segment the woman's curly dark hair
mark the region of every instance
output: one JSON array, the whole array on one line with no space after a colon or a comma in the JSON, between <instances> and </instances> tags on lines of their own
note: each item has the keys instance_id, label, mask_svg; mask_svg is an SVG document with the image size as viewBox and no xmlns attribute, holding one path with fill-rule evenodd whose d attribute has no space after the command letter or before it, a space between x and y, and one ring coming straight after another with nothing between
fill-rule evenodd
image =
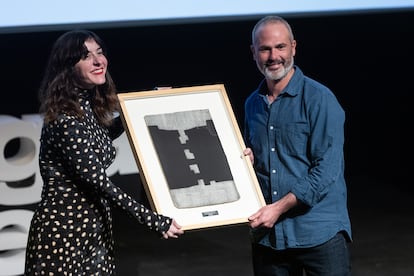
<instances>
[{"instance_id":1,"label":"woman's curly dark hair","mask_svg":"<svg viewBox=\"0 0 414 276\"><path fill-rule=\"evenodd\" d=\"M101 46L105 57L107 53L104 43L94 32L87 30L73 30L65 33L58 38L54 44L47 64L46 69L39 91L40 111L44 116L44 121L49 122L57 118L59 114L64 113L82 118L84 114L79 105L79 90L77 86L79 78L74 66L89 53L84 42L91 39ZM92 90L92 107L97 119L102 125L109 126L113 118L113 113L119 111L119 104L116 92L116 87L108 71L106 73L106 83L96 86Z\"/></svg>"}]
</instances>

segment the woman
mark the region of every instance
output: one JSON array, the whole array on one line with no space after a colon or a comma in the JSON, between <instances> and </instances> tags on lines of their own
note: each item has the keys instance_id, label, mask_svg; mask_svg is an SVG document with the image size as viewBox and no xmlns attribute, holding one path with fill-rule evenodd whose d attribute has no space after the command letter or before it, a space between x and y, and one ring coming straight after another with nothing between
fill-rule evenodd
<instances>
[{"instance_id":1,"label":"woman","mask_svg":"<svg viewBox=\"0 0 414 276\"><path fill-rule=\"evenodd\" d=\"M25 275L110 275L115 273L114 251L111 210L113 206L119 206L143 224L156 231L164 238L176 238L184 232L173 219L153 212L137 202L111 182L105 171L114 160L116 151L111 142L123 132L122 123L119 118L114 119L113 113L120 110L114 83L107 69L108 63L103 42L95 33L85 30L75 30L63 34L54 44L40 89L41 112L44 116L44 123L41 136L39 160L40 170L44 183L40 203L34 214L29 233L25 265Z\"/></svg>"}]
</instances>

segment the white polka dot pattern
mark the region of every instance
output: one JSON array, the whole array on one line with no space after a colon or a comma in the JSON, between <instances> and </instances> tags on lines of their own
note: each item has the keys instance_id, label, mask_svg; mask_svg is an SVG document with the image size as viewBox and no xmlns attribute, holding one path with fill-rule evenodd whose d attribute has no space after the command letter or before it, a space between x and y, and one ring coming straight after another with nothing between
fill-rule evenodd
<instances>
[{"instance_id":1,"label":"white polka dot pattern","mask_svg":"<svg viewBox=\"0 0 414 276\"><path fill-rule=\"evenodd\" d=\"M61 115L54 121L44 125L41 137L41 146L39 158L40 171L44 182L41 201L34 214L31 225L26 253L25 275L113 275L115 271L113 245L111 207L116 206L121 207L143 224L160 233L167 231L171 223L171 219L155 213L137 202L110 181L105 171L114 160L116 151L112 144L111 134L108 129L100 126L94 116L85 90L80 102L86 116L81 120L69 115ZM120 133L119 129L115 130Z\"/></svg>"}]
</instances>

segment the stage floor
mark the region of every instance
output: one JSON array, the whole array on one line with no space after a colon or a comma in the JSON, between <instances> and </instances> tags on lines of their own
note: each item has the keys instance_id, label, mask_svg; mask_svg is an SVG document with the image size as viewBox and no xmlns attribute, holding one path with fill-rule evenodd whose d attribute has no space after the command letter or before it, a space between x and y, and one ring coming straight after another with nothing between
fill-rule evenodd
<instances>
[{"instance_id":1,"label":"stage floor","mask_svg":"<svg viewBox=\"0 0 414 276\"><path fill-rule=\"evenodd\" d=\"M251 256L247 225L241 225L186 232L180 239L162 240L157 236L122 213L116 212L115 217L115 232L118 276L165 276L178 275L182 276L207 275L224 276L231 275L252 276ZM369 183L360 178L361 184L350 190L349 205L354 241L351 245L351 253L353 276L364 276L368 275L383 276L405 276L414 275L414 219L411 194L398 190L389 185L387 189L382 188L374 189L360 188Z\"/></svg>"}]
</instances>

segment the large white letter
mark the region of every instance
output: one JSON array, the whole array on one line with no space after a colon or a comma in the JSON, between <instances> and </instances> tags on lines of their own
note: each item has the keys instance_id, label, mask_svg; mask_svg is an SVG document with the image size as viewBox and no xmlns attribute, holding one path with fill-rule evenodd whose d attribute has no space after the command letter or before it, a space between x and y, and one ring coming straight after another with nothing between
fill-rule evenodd
<instances>
[{"instance_id":1,"label":"large white letter","mask_svg":"<svg viewBox=\"0 0 414 276\"><path fill-rule=\"evenodd\" d=\"M7 115L0 115L0 197L0 205L15 205L35 203L39 201L42 185L42 181L40 177L38 166L38 156L40 143L39 139L42 125L42 120L40 115L28 115L22 116L23 120ZM15 155L6 158L5 151L7 144L14 140L19 142L18 148ZM7 185L7 182L17 182L31 178L35 179L33 184L20 187L17 185Z\"/></svg>"},{"instance_id":2,"label":"large white letter","mask_svg":"<svg viewBox=\"0 0 414 276\"><path fill-rule=\"evenodd\" d=\"M28 233L31 220L33 213L32 211L24 210L20 209L6 211L0 212L0 251L4 252L0 256L0 276L22 275L24 272L24 264Z\"/></svg>"},{"instance_id":3,"label":"large white letter","mask_svg":"<svg viewBox=\"0 0 414 276\"><path fill-rule=\"evenodd\" d=\"M138 174L138 168L136 163L127 137L125 131L121 136L116 139L113 143L117 150L117 154L114 161L108 169L107 172L108 175L114 175L118 170L120 175L131 174Z\"/></svg>"}]
</instances>

